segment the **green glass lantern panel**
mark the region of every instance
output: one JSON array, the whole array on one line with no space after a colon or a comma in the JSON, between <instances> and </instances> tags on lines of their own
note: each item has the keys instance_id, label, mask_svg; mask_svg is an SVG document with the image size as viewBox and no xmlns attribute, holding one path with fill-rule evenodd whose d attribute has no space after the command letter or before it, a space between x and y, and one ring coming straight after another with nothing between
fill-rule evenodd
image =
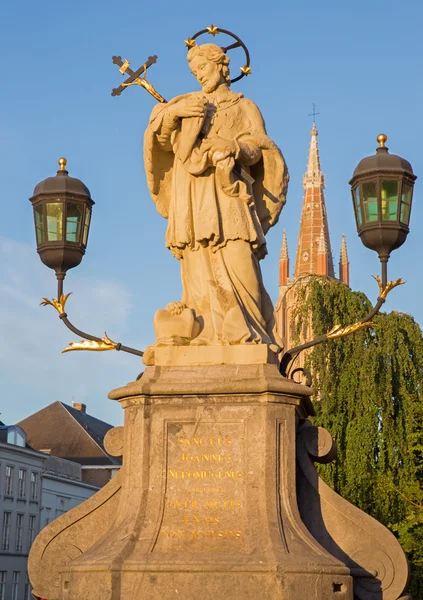
<instances>
[{"instance_id":1,"label":"green glass lantern panel","mask_svg":"<svg viewBox=\"0 0 423 600\"><path fill-rule=\"evenodd\" d=\"M61 202L50 202L46 204L47 228L47 237L48 241L61 241L63 238L63 206Z\"/></svg>"},{"instance_id":2,"label":"green glass lantern panel","mask_svg":"<svg viewBox=\"0 0 423 600\"><path fill-rule=\"evenodd\" d=\"M43 243L44 241L44 230L43 215L42 206L37 206L34 210L35 219L36 237L37 243L38 245Z\"/></svg>"},{"instance_id":3,"label":"green glass lantern panel","mask_svg":"<svg viewBox=\"0 0 423 600\"><path fill-rule=\"evenodd\" d=\"M360 189L358 185L353 191L354 203L356 213L357 227L361 227L363 223L362 212L360 200Z\"/></svg>"},{"instance_id":4,"label":"green glass lantern panel","mask_svg":"<svg viewBox=\"0 0 423 600\"><path fill-rule=\"evenodd\" d=\"M398 211L398 181L394 180L383 180L381 183L381 205L382 221L397 221Z\"/></svg>"},{"instance_id":5,"label":"green glass lantern panel","mask_svg":"<svg viewBox=\"0 0 423 600\"><path fill-rule=\"evenodd\" d=\"M83 211L83 207L81 204L73 203L67 203L66 230L66 241L73 242L79 242L80 238L80 233L82 221Z\"/></svg>"},{"instance_id":6,"label":"green glass lantern panel","mask_svg":"<svg viewBox=\"0 0 423 600\"><path fill-rule=\"evenodd\" d=\"M403 183L402 190L401 199L400 222L406 225L410 224L409 223L412 194L412 186L406 183Z\"/></svg>"},{"instance_id":7,"label":"green glass lantern panel","mask_svg":"<svg viewBox=\"0 0 423 600\"><path fill-rule=\"evenodd\" d=\"M365 223L368 223L378 221L377 188L376 182L368 182L362 184L363 203L364 209L364 219Z\"/></svg>"},{"instance_id":8,"label":"green glass lantern panel","mask_svg":"<svg viewBox=\"0 0 423 600\"><path fill-rule=\"evenodd\" d=\"M91 213L90 209L87 207L85 215L84 229L83 236L83 243L86 247L88 237L89 229L90 225Z\"/></svg>"}]
</instances>

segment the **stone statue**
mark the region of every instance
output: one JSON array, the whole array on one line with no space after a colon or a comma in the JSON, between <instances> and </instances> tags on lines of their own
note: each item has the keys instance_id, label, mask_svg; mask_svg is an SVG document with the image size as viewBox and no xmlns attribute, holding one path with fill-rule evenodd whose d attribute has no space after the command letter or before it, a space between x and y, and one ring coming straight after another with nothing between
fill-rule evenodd
<instances>
[{"instance_id":1,"label":"stone statue","mask_svg":"<svg viewBox=\"0 0 423 600\"><path fill-rule=\"evenodd\" d=\"M275 352L280 351L280 343L275 337L273 307L271 300L264 287L259 262L266 254L265 234L277 221L285 200L289 178L284 158L275 143L267 136L263 119L255 103L230 90L229 58L219 46L208 43L190 48L187 59L192 72L202 87L201 91L178 96L167 103L157 105L153 110L145 136L144 157L149 188L159 213L168 220L165 244L181 263L182 303L178 303L177 314L187 308L192 310L198 327L193 329L191 336L167 336L168 343L202 345L266 344ZM175 303L171 303L170 317L175 319ZM163 310L156 320L162 322Z\"/></svg>"}]
</instances>

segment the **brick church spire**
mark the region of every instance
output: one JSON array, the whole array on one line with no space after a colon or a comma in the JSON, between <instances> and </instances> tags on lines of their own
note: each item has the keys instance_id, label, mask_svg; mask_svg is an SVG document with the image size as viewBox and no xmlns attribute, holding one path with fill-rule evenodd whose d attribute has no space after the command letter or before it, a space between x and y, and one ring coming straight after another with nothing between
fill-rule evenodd
<instances>
[{"instance_id":1,"label":"brick church spire","mask_svg":"<svg viewBox=\"0 0 423 600\"><path fill-rule=\"evenodd\" d=\"M317 137L318 133L315 123L313 123L307 169L303 179L304 197L295 266L294 278L307 274L320 274L335 278L331 247L324 195L325 179L321 169Z\"/></svg>"},{"instance_id":2,"label":"brick church spire","mask_svg":"<svg viewBox=\"0 0 423 600\"><path fill-rule=\"evenodd\" d=\"M336 280L334 269L324 195L325 179L321 170L318 143L317 139L318 133L315 123L313 122L307 168L303 178L304 195L294 274L290 278L287 238L285 231L283 232L282 245L280 260L279 295L275 308L277 332L280 336L285 349L297 344L298 340L294 335L293 320L295 313L297 287L307 280L307 275L323 275ZM339 281L349 285L349 266L345 236L343 236L339 266ZM302 354L297 360L296 366L303 366L304 358ZM308 330L307 338L312 337L312 331Z\"/></svg>"}]
</instances>

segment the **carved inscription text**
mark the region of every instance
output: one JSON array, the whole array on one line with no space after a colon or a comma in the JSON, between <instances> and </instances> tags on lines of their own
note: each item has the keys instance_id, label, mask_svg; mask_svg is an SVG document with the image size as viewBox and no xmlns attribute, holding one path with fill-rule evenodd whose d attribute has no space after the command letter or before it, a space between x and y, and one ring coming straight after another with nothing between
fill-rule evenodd
<instances>
[{"instance_id":1,"label":"carved inscription text","mask_svg":"<svg viewBox=\"0 0 423 600\"><path fill-rule=\"evenodd\" d=\"M245 499L244 488L245 469L244 460L244 423L222 422L182 422L167 424L167 452L165 509L156 549L162 551L206 551L225 550L242 551L245 533L244 520Z\"/></svg>"}]
</instances>

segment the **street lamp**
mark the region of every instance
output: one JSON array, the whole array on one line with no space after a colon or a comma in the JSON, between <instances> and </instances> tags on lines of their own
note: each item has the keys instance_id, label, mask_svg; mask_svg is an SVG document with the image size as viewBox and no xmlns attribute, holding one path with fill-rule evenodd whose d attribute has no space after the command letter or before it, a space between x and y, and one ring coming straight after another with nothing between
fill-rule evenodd
<instances>
[{"instance_id":1,"label":"street lamp","mask_svg":"<svg viewBox=\"0 0 423 600\"><path fill-rule=\"evenodd\" d=\"M286 377L290 371L290 366L298 355L304 350L329 340L343 337L361 329L373 326L371 319L377 314L384 303L389 292L395 287L404 283L401 278L387 282L387 264L391 252L401 246L405 241L408 234L414 183L417 178L410 163L402 157L389 154L386 144L387 138L386 134L380 134L376 137L379 145L374 155L362 159L357 166L350 181L357 230L363 245L378 252L383 277L375 276L379 286L379 296L375 305L369 313L361 320L348 326L335 325L329 332L315 339L290 349L283 354L280 365L280 373ZM311 375L305 368L294 369L291 376L297 371L305 372L309 386L311 384Z\"/></svg>"},{"instance_id":2,"label":"street lamp","mask_svg":"<svg viewBox=\"0 0 423 600\"><path fill-rule=\"evenodd\" d=\"M89 190L82 181L76 178L70 177L66 168L67 162L65 158L59 158L59 167L56 176L48 178L37 184L30 200L33 207L37 251L42 262L48 267L55 271L58 282L58 292L57 299L50 300L45 297L41 305L52 305L59 313L59 317L71 331L86 340L79 342L71 342L63 352L74 350L91 350L95 351L120 350L142 357L143 352L112 341L106 334L101 338L86 333L78 329L68 320L65 305L70 294L64 295L63 290L63 281L68 270L79 265L86 250L91 220L92 208L94 204Z\"/></svg>"},{"instance_id":3,"label":"street lamp","mask_svg":"<svg viewBox=\"0 0 423 600\"><path fill-rule=\"evenodd\" d=\"M87 187L78 179L69 176L66 166L67 162L65 158L60 158L58 162L60 167L56 175L43 180L35 187L33 195L30 199L33 207L37 246L37 250L43 263L50 268L54 269L58 280L64 280L67 270L79 265L86 250L92 209L94 202Z\"/></svg>"},{"instance_id":4,"label":"street lamp","mask_svg":"<svg viewBox=\"0 0 423 600\"><path fill-rule=\"evenodd\" d=\"M379 258L382 264L382 284L385 288L387 281L387 264L391 252L401 246L405 241L408 234L414 183L416 179L410 163L400 156L389 154L386 144L387 137L384 133L377 136L379 144L375 154L361 160L354 171L353 176L350 182L357 228L358 233L363 244L367 247L378 252Z\"/></svg>"}]
</instances>

